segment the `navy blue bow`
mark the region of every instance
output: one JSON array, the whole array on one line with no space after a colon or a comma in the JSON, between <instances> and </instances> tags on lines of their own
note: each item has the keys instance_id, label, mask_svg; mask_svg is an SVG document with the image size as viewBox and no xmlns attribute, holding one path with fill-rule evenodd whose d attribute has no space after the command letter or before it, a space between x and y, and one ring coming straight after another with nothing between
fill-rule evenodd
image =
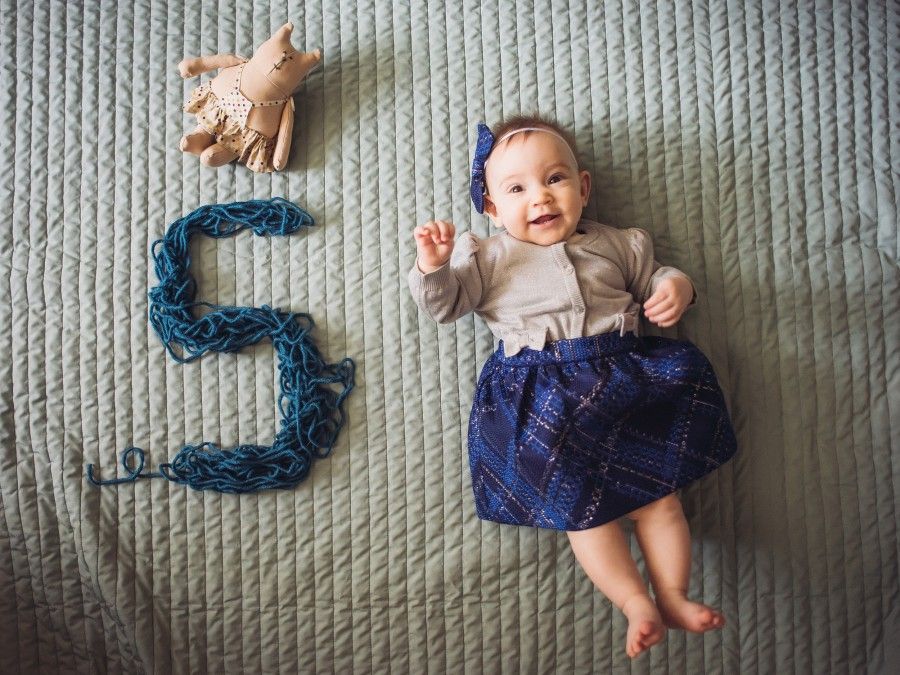
<instances>
[{"instance_id":1,"label":"navy blue bow","mask_svg":"<svg viewBox=\"0 0 900 675\"><path fill-rule=\"evenodd\" d=\"M483 213L483 199L485 191L485 166L487 158L492 149L494 141L494 137L489 128L483 124L478 124L478 138L472 165L470 194L473 202L478 213Z\"/></svg>"}]
</instances>

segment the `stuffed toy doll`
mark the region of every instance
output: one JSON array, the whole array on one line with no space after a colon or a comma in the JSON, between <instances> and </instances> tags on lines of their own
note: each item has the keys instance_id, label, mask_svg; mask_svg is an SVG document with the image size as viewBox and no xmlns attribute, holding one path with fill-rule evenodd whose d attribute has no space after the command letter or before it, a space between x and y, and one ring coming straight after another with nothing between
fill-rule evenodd
<instances>
[{"instance_id":1,"label":"stuffed toy doll","mask_svg":"<svg viewBox=\"0 0 900 675\"><path fill-rule=\"evenodd\" d=\"M228 54L187 58L178 65L184 79L215 69L221 70L217 76L194 89L184 107L185 112L195 114L197 127L181 139L181 151L198 155L205 166L218 167L237 160L255 172L269 172L286 167L291 144L294 116L293 91L321 58L321 50L305 53L296 51L290 43L293 24L286 23L258 48L250 59Z\"/></svg>"}]
</instances>

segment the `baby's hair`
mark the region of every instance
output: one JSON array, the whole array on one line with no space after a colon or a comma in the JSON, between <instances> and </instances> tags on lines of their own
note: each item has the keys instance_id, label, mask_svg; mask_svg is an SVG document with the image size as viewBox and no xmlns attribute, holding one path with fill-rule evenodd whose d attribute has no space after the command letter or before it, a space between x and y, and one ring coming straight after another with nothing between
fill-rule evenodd
<instances>
[{"instance_id":1,"label":"baby's hair","mask_svg":"<svg viewBox=\"0 0 900 675\"><path fill-rule=\"evenodd\" d=\"M518 114L505 119L495 126L492 130L495 139L500 139L507 134L515 130L535 127L548 129L556 133L563 138L571 150L578 164L578 169L581 170L581 163L579 159L575 142L573 135L553 119L539 114ZM523 139L534 132L529 131L521 132Z\"/></svg>"}]
</instances>

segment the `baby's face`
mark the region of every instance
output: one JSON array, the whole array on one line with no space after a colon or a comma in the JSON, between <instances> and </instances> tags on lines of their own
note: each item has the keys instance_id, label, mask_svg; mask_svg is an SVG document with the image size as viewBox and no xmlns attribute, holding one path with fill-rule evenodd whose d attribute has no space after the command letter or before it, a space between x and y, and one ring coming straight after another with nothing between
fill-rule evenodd
<instances>
[{"instance_id":1,"label":"baby's face","mask_svg":"<svg viewBox=\"0 0 900 675\"><path fill-rule=\"evenodd\" d=\"M492 151L486 166L486 179L489 193L485 197L485 210L497 226L505 228L514 238L546 247L567 240L574 232L588 198L591 178L587 172L579 172L576 161L565 142L556 135L539 131L516 133Z\"/></svg>"}]
</instances>

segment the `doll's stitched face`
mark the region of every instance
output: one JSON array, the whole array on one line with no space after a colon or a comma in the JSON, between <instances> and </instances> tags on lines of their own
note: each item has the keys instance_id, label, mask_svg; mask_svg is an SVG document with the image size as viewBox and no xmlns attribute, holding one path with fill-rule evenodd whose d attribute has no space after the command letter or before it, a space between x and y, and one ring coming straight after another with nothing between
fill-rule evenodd
<instances>
[{"instance_id":1,"label":"doll's stitched face","mask_svg":"<svg viewBox=\"0 0 900 675\"><path fill-rule=\"evenodd\" d=\"M484 210L498 227L504 227L515 238L538 245L547 246L567 240L575 231L584 207L587 203L590 187L590 174L585 171L579 172L575 159L564 141L554 134L540 131L528 131L512 135L492 151L486 166L485 176L488 189L484 202Z\"/></svg>"},{"instance_id":2,"label":"doll's stitched face","mask_svg":"<svg viewBox=\"0 0 900 675\"><path fill-rule=\"evenodd\" d=\"M285 62L289 60L293 60L293 51L289 54L287 50L282 50L282 54L280 59L278 61L274 62L272 68L269 72L270 75L273 70L280 70L282 66Z\"/></svg>"}]
</instances>

